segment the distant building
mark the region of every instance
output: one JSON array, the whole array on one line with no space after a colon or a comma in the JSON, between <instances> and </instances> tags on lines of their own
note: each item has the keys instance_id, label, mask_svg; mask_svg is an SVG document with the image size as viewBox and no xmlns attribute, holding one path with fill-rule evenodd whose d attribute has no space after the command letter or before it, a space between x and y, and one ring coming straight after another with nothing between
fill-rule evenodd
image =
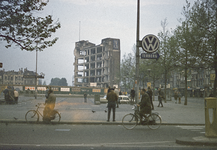
<instances>
[{"instance_id":1,"label":"distant building","mask_svg":"<svg viewBox=\"0 0 217 150\"><path fill-rule=\"evenodd\" d=\"M35 78L25 78L24 75L30 75L34 76L36 72L30 71L26 68L25 67L24 72L22 68L20 69L18 70L20 71L13 71L15 70L9 71L1 70L0 73L0 82L1 84L14 85L35 85Z\"/></svg>"},{"instance_id":2,"label":"distant building","mask_svg":"<svg viewBox=\"0 0 217 150\"><path fill-rule=\"evenodd\" d=\"M80 41L75 43L74 56L75 54L74 71L74 85L77 86L95 86L100 87L117 86L119 87L120 65L120 41L119 39L109 38L105 38L107 39L102 39L102 40L101 44L97 45L93 44L88 41Z\"/></svg>"}]
</instances>

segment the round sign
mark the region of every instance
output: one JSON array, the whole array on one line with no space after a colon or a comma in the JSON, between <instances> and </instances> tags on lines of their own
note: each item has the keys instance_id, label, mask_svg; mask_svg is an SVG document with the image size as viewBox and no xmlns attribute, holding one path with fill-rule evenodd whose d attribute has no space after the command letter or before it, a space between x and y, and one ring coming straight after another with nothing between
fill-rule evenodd
<instances>
[{"instance_id":1,"label":"round sign","mask_svg":"<svg viewBox=\"0 0 217 150\"><path fill-rule=\"evenodd\" d=\"M153 52L157 51L160 45L160 41L159 40L155 35L154 35L151 34L147 35L143 38L141 43L142 45L143 50L149 53L153 53Z\"/></svg>"}]
</instances>

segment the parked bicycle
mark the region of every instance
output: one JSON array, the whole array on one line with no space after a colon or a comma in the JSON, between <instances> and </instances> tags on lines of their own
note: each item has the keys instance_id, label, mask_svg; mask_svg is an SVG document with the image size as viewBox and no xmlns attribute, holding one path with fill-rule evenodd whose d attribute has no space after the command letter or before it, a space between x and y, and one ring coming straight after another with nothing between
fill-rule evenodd
<instances>
[{"instance_id":1,"label":"parked bicycle","mask_svg":"<svg viewBox=\"0 0 217 150\"><path fill-rule=\"evenodd\" d=\"M43 119L43 115L44 114L40 113L39 108L43 108L39 106L43 103L38 103L38 105L36 105L36 110L30 110L25 114L25 118L26 122L30 123L31 122L39 122L39 117L40 115ZM52 110L54 111L50 114L52 114L49 119L51 122L60 122L61 117L60 113L56 110Z\"/></svg>"},{"instance_id":2,"label":"parked bicycle","mask_svg":"<svg viewBox=\"0 0 217 150\"><path fill-rule=\"evenodd\" d=\"M133 108L132 109L134 110L134 114L132 113L125 115L122 120L122 124L124 128L128 129L132 129L134 128L139 124L138 122L139 120L141 125L146 125L151 129L158 129L161 125L162 120L160 115L158 113L154 113L143 115L142 119L140 120L139 110L139 106L136 105L138 104L134 104Z\"/></svg>"}]
</instances>

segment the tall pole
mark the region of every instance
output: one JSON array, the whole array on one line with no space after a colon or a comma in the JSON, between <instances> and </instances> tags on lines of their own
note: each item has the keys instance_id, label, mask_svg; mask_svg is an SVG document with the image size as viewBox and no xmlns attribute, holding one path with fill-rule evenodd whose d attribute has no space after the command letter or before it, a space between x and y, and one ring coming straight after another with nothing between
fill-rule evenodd
<instances>
[{"instance_id":1,"label":"tall pole","mask_svg":"<svg viewBox=\"0 0 217 150\"><path fill-rule=\"evenodd\" d=\"M35 82L35 86L36 84L35 89L35 99L37 99L37 60L38 54L38 50L36 50L36 69Z\"/></svg>"},{"instance_id":2,"label":"tall pole","mask_svg":"<svg viewBox=\"0 0 217 150\"><path fill-rule=\"evenodd\" d=\"M136 89L135 102L138 103L139 97L139 81L138 83L139 79L139 44L140 46L139 41L140 43L139 38L139 32L140 16L140 0L138 0L137 3L137 28L136 43L136 82L135 80Z\"/></svg>"}]
</instances>

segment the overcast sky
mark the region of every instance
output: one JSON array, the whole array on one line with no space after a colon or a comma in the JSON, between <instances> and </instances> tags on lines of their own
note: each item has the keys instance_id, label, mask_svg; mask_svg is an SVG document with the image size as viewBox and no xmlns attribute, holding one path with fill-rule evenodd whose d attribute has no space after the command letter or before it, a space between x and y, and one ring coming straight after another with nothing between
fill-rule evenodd
<instances>
[{"instance_id":1,"label":"overcast sky","mask_svg":"<svg viewBox=\"0 0 217 150\"><path fill-rule=\"evenodd\" d=\"M136 40L136 30L137 0L50 0L48 4L41 13L37 15L47 15L51 14L55 20L59 20L61 24L61 28L57 30L53 37L59 37L59 39L55 45L38 53L38 73L44 72L45 76L44 82L45 80L48 85L53 77L67 78L68 85L72 85L72 81L74 68L73 64L74 60L74 54L75 42L79 41L79 21L80 23L80 40L87 40L97 45L100 44L102 39L110 37L111 38L116 38L120 39L121 49L121 56L128 53L131 53L134 44ZM162 30L161 23L167 17L168 24L167 29L174 29L179 23L178 19L183 17L181 13L184 5L186 5L186 0L140 0L140 41L146 34L152 34L156 35ZM3 46L6 44L0 40L0 60L3 64L3 68L0 69L5 69L5 71L13 70L17 71L21 68L26 68L31 71L36 71L36 52L21 51L18 47L12 47L7 49ZM195 0L189 0L192 5Z\"/></svg>"}]
</instances>

